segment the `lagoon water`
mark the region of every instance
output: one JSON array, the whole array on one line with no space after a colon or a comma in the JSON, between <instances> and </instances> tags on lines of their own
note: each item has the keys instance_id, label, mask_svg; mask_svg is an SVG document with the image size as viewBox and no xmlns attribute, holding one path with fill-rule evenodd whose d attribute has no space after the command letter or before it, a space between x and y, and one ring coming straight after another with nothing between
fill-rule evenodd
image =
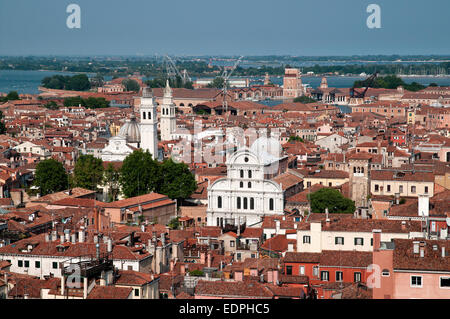
<instances>
[{"instance_id":1,"label":"lagoon water","mask_svg":"<svg viewBox=\"0 0 450 319\"><path fill-rule=\"evenodd\" d=\"M76 73L51 71L40 71L4 70L0 70L0 92L7 93L10 91L16 91L21 94L39 94L38 88L41 84L41 80L45 77L57 74L62 75L73 75ZM428 85L433 82L437 83L439 85L450 86L450 76L448 77L407 77L402 79L407 83L410 83L414 81L424 85ZM338 88L347 87L351 87L354 81L364 79L364 77L353 77L331 76L327 78L329 86ZM318 87L321 81L321 77L304 76L303 79L303 84L308 84L313 87ZM283 81L283 77L272 77L271 81L275 84L281 85ZM252 84L262 84L262 82L252 82ZM105 77L105 81L111 78L109 77ZM258 79L251 78L254 80L262 80L262 78Z\"/></svg>"}]
</instances>

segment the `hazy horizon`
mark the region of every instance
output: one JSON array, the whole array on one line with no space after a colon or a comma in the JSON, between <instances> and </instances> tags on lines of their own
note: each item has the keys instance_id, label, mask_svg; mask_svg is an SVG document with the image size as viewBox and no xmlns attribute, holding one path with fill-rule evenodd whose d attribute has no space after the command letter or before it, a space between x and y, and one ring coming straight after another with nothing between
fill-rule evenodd
<instances>
[{"instance_id":1,"label":"hazy horizon","mask_svg":"<svg viewBox=\"0 0 450 319\"><path fill-rule=\"evenodd\" d=\"M418 0L339 0L280 0L276 2L269 0L249 1L229 0L222 2L203 0L168 0L164 1L134 0L126 2L118 0L99 1L79 0L16 0L0 2L0 35L3 44L0 48L0 56L150 56L166 54L180 56L231 56L235 55L254 56L282 55L299 56L410 55L450 55L450 44L448 40L450 0L434 0L426 2ZM381 29L369 29L366 24L367 16L366 8L371 2L381 6ZM66 9L71 2L81 6L81 29L69 29L66 25L67 16Z\"/></svg>"}]
</instances>

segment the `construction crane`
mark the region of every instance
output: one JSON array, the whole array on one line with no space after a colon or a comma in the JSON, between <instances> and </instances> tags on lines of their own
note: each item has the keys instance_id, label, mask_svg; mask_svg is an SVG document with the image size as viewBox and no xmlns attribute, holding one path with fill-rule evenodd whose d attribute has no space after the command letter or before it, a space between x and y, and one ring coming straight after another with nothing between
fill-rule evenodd
<instances>
[{"instance_id":1,"label":"construction crane","mask_svg":"<svg viewBox=\"0 0 450 319\"><path fill-rule=\"evenodd\" d=\"M175 62L167 55L165 55L165 60L164 58L166 70L168 78L173 80L175 81L178 75L181 79L183 84L186 84L187 82L191 82L191 79L187 72L187 70L183 70L182 74L176 66Z\"/></svg>"},{"instance_id":2,"label":"construction crane","mask_svg":"<svg viewBox=\"0 0 450 319\"><path fill-rule=\"evenodd\" d=\"M356 91L355 88L355 84L350 90L350 98L364 98L369 88L370 87L371 87L375 80L378 75L378 71L375 71L370 77L363 81L365 87L364 91L360 92Z\"/></svg>"},{"instance_id":3,"label":"construction crane","mask_svg":"<svg viewBox=\"0 0 450 319\"><path fill-rule=\"evenodd\" d=\"M240 56L238 60L236 60L236 61L229 71L228 73L226 68L224 67L221 77L223 80L223 87L222 91L223 97L223 102L222 106L225 107L225 113L229 112L228 111L228 105L226 97L228 88L228 80L231 76L234 71L243 58L243 56Z\"/></svg>"}]
</instances>

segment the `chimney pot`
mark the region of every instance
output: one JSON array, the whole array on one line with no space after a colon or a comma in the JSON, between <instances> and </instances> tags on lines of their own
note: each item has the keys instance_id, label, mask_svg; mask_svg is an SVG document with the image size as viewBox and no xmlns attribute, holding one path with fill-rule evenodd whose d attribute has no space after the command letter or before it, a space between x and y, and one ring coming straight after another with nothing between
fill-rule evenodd
<instances>
[{"instance_id":1,"label":"chimney pot","mask_svg":"<svg viewBox=\"0 0 450 319\"><path fill-rule=\"evenodd\" d=\"M419 243L418 241L414 241L413 244L413 252L414 254L418 254L419 252Z\"/></svg>"}]
</instances>

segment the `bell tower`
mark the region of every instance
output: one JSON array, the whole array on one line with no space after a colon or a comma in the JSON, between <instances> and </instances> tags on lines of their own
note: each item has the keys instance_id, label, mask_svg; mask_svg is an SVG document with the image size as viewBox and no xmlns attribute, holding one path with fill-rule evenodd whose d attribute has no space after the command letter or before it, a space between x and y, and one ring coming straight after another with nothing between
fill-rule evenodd
<instances>
[{"instance_id":1,"label":"bell tower","mask_svg":"<svg viewBox=\"0 0 450 319\"><path fill-rule=\"evenodd\" d=\"M368 197L370 193L370 164L372 156L368 153L357 153L349 157L349 187L350 197L355 203L356 208L364 208L368 207Z\"/></svg>"},{"instance_id":2,"label":"bell tower","mask_svg":"<svg viewBox=\"0 0 450 319\"><path fill-rule=\"evenodd\" d=\"M158 149L157 120L157 112L152 91L151 88L144 88L139 110L140 110L141 121L140 124L141 147L144 151L147 150L151 153L154 159L158 159Z\"/></svg>"},{"instance_id":3,"label":"bell tower","mask_svg":"<svg viewBox=\"0 0 450 319\"><path fill-rule=\"evenodd\" d=\"M173 140L172 135L176 130L175 104L173 102L172 90L169 85L169 81L167 79L166 86L164 89L164 94L162 103L161 108L161 140L164 141Z\"/></svg>"}]
</instances>

